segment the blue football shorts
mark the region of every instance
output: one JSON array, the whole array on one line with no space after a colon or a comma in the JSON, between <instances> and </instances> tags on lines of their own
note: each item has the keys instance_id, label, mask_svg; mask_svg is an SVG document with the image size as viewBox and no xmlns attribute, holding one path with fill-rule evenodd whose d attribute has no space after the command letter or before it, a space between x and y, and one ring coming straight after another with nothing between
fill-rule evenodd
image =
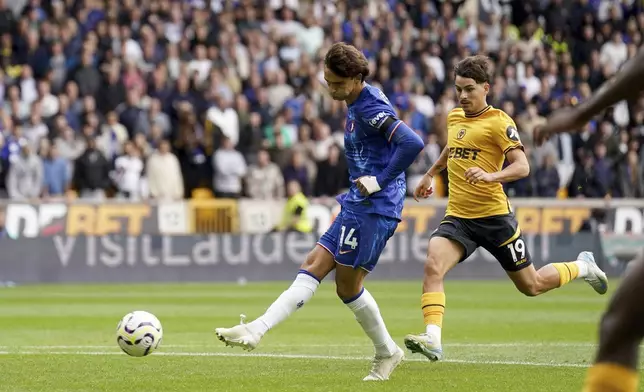
<instances>
[{"instance_id":1,"label":"blue football shorts","mask_svg":"<svg viewBox=\"0 0 644 392\"><path fill-rule=\"evenodd\" d=\"M321 237L318 243L334 256L336 263L356 269L361 268L369 272L373 271L388 240L395 232L399 222L397 219L375 214L356 213L343 208L330 227Z\"/></svg>"}]
</instances>

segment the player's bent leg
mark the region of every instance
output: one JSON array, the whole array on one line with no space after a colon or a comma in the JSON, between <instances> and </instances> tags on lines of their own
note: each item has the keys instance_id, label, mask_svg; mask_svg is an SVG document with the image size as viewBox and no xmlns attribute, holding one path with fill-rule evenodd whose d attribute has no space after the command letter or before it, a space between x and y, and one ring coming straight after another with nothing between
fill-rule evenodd
<instances>
[{"instance_id":1,"label":"player's bent leg","mask_svg":"<svg viewBox=\"0 0 644 392\"><path fill-rule=\"evenodd\" d=\"M513 213L502 217L490 218L481 223L481 228L488 228L484 235L486 241L483 245L499 262L520 292L528 296L537 296L556 288L561 287L573 280L579 278L584 278L593 288L597 293L604 294L608 289L606 276L597 265L591 252L581 252L575 261L549 264L537 270L532 264L531 257L524 238ZM507 236L505 240L499 242L500 236Z\"/></svg>"},{"instance_id":2,"label":"player's bent leg","mask_svg":"<svg viewBox=\"0 0 644 392\"><path fill-rule=\"evenodd\" d=\"M443 359L441 336L443 318L445 309L444 278L447 273L464 258L467 251L461 243L445 237L435 236L430 239L427 258L424 268L423 291L421 298L421 304L426 330L424 334L414 335L407 335L404 340L405 346L413 353L420 353L432 361L438 361Z\"/></svg>"},{"instance_id":3,"label":"player's bent leg","mask_svg":"<svg viewBox=\"0 0 644 392\"><path fill-rule=\"evenodd\" d=\"M536 296L557 288L561 287L575 279L582 278L599 294L605 294L608 289L608 281L605 274L597 265L591 252L581 252L576 261L549 264L537 270L534 267L529 261L518 266L518 268L508 268L504 265L507 273L519 291L528 296Z\"/></svg>"},{"instance_id":4,"label":"player's bent leg","mask_svg":"<svg viewBox=\"0 0 644 392\"><path fill-rule=\"evenodd\" d=\"M336 268L336 282L337 294L353 313L366 334L373 342L375 349L375 355L370 373L363 380L368 381L381 381L388 380L391 374L404 358L404 352L397 345L389 334L375 299L362 284L368 272L361 268L355 268L338 264Z\"/></svg>"},{"instance_id":5,"label":"player's bent leg","mask_svg":"<svg viewBox=\"0 0 644 392\"><path fill-rule=\"evenodd\" d=\"M644 258L640 255L636 260L632 261L633 265L628 271L624 279L611 300L601 322L600 327L599 347L595 363L588 373L583 392L603 392L607 391L624 392L635 392L638 387L638 378L637 367L639 352L639 346L644 336L644 304L642 300L644 296Z\"/></svg>"},{"instance_id":6,"label":"player's bent leg","mask_svg":"<svg viewBox=\"0 0 644 392\"><path fill-rule=\"evenodd\" d=\"M321 244L319 242L309 254L308 254L306 259L300 267L299 273L306 273L303 271L316 278L320 283L336 266L334 256L332 252Z\"/></svg>"},{"instance_id":7,"label":"player's bent leg","mask_svg":"<svg viewBox=\"0 0 644 392\"><path fill-rule=\"evenodd\" d=\"M246 350L251 351L257 347L262 337L271 329L283 321L312 298L320 283L335 266L334 257L326 248L318 244L308 255L291 286L278 297L262 316L248 324L244 324L243 317L240 324L231 328L217 328L215 332L219 340L230 346L239 346Z\"/></svg>"},{"instance_id":8,"label":"player's bent leg","mask_svg":"<svg viewBox=\"0 0 644 392\"><path fill-rule=\"evenodd\" d=\"M561 286L560 285L560 278L558 270L551 264L545 266L537 271L533 264L524 265L524 268L514 271L505 271L520 292L527 296L536 296Z\"/></svg>"}]
</instances>

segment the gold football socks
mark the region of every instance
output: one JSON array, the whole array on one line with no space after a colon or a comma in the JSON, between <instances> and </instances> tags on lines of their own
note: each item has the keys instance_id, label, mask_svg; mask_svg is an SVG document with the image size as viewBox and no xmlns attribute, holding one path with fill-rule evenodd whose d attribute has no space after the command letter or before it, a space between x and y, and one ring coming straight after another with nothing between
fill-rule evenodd
<instances>
[{"instance_id":1,"label":"gold football socks","mask_svg":"<svg viewBox=\"0 0 644 392\"><path fill-rule=\"evenodd\" d=\"M560 282L559 288L564 285L577 278L579 274L579 267L576 262L565 262L563 263L553 263L552 266L559 272Z\"/></svg>"},{"instance_id":2,"label":"gold football socks","mask_svg":"<svg viewBox=\"0 0 644 392\"><path fill-rule=\"evenodd\" d=\"M638 387L638 373L631 369L616 364L598 363L593 366L589 371L587 375L584 387L583 392L636 392Z\"/></svg>"}]
</instances>

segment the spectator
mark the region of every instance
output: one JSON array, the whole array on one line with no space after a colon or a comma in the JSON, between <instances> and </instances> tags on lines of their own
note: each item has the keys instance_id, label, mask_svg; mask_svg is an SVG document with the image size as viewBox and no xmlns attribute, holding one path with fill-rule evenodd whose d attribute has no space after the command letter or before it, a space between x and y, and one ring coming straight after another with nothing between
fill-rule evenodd
<instances>
[{"instance_id":1,"label":"spectator","mask_svg":"<svg viewBox=\"0 0 644 392\"><path fill-rule=\"evenodd\" d=\"M120 104L126 100L126 89L124 84L120 77L120 66L117 64L111 64L107 69L105 80L100 89L97 99L97 108L103 113L108 113L114 111Z\"/></svg>"},{"instance_id":2,"label":"spectator","mask_svg":"<svg viewBox=\"0 0 644 392\"><path fill-rule=\"evenodd\" d=\"M22 119L27 117L29 111L30 105L26 101L22 100L21 95L20 87L16 85L13 85L8 88L6 101L5 99L4 104L4 112L18 119Z\"/></svg>"},{"instance_id":3,"label":"spectator","mask_svg":"<svg viewBox=\"0 0 644 392\"><path fill-rule=\"evenodd\" d=\"M284 210L282 219L276 230L283 231L293 231L303 233L308 233L312 231L312 226L310 221L308 218L308 212L309 202L305 195L301 192L300 185L297 181L291 181L287 183L287 201Z\"/></svg>"},{"instance_id":4,"label":"spectator","mask_svg":"<svg viewBox=\"0 0 644 392\"><path fill-rule=\"evenodd\" d=\"M73 79L78 86L80 96L93 95L97 94L101 85L101 75L95 66L92 52L88 49L83 49L81 56L81 64L74 72Z\"/></svg>"},{"instance_id":5,"label":"spectator","mask_svg":"<svg viewBox=\"0 0 644 392\"><path fill-rule=\"evenodd\" d=\"M224 137L222 143L222 147L215 152L212 163L214 170L214 187L216 196L222 198L237 198L241 196L242 186L242 180L247 172L246 164L244 158L239 151L235 150L232 139Z\"/></svg>"},{"instance_id":6,"label":"spectator","mask_svg":"<svg viewBox=\"0 0 644 392\"><path fill-rule=\"evenodd\" d=\"M46 126L62 157L75 161L86 147L79 135L92 133L109 164L122 153L125 141L132 140L146 155L168 138L180 163L186 198L196 186L214 189L213 154L221 149L224 135L252 165L261 147L268 150L274 163L290 178L297 178L306 194L332 194L336 186L324 172L331 145L337 145L342 153L347 105L329 99L322 76L324 52L333 41L349 41L362 49L370 63L369 83L381 86L401 118L425 135L434 135L439 151L446 143L445 115L456 105L451 68L457 60L473 53L487 54L492 59L490 103L509 112L514 117L535 172L554 151L561 186L567 186L574 170L577 151L594 152L598 144L605 144L608 165L592 171L594 180L575 179L595 185L613 176L607 188L619 192L615 162L620 162L631 149L643 157L641 131L644 114L644 100L623 101L575 135L560 135L540 141L535 130L554 109L583 102L643 44L644 20L639 2L629 1L620 3L579 1L511 2L477 18L474 3L444 2L360 2L348 7L342 2L274 2L278 4L298 4L292 9L255 1L240 2L233 10L220 1L199 9L200 2L157 2L111 1L94 10L93 2L51 2L33 11L21 12L27 2L0 0L0 106L4 117L12 117L0 131L6 141L2 151L5 164L21 150L15 145L23 133L36 147ZM515 195L532 195L529 181L505 187ZM296 152L302 159L296 169L289 160ZM31 117L39 113L43 127Z\"/></svg>"},{"instance_id":7,"label":"spectator","mask_svg":"<svg viewBox=\"0 0 644 392\"><path fill-rule=\"evenodd\" d=\"M619 146L620 142L615 124L609 121L601 121L599 128L599 132L595 132L592 136L588 147L594 148L600 144L604 144L604 155L608 157L611 161L615 161L619 158L620 154Z\"/></svg>"},{"instance_id":8,"label":"spectator","mask_svg":"<svg viewBox=\"0 0 644 392\"><path fill-rule=\"evenodd\" d=\"M33 72L30 66L26 65L21 68L21 74L19 82L20 92L20 97L21 101L30 106L38 98L37 85Z\"/></svg>"},{"instance_id":9,"label":"spectator","mask_svg":"<svg viewBox=\"0 0 644 392\"><path fill-rule=\"evenodd\" d=\"M8 34L13 32L15 27L16 21L13 12L7 5L7 0L0 0L0 34Z\"/></svg>"},{"instance_id":10,"label":"spectator","mask_svg":"<svg viewBox=\"0 0 644 392\"><path fill-rule=\"evenodd\" d=\"M628 56L627 46L624 42L621 32L614 32L611 39L602 46L600 56L600 63L604 66L608 66L612 72L616 72L623 63L627 60Z\"/></svg>"},{"instance_id":11,"label":"spectator","mask_svg":"<svg viewBox=\"0 0 644 392\"><path fill-rule=\"evenodd\" d=\"M231 103L221 96L217 96L215 99L216 104L209 109L206 113L207 121L213 125L218 127L226 138L228 138L234 147L238 144L240 136L239 119L237 112L231 105Z\"/></svg>"},{"instance_id":12,"label":"spectator","mask_svg":"<svg viewBox=\"0 0 644 392\"><path fill-rule=\"evenodd\" d=\"M135 146L140 151L141 157L145 160L150 156L153 151L152 147L148 141L145 135L141 133L137 133L133 141Z\"/></svg>"},{"instance_id":13,"label":"spectator","mask_svg":"<svg viewBox=\"0 0 644 392\"><path fill-rule=\"evenodd\" d=\"M132 141L127 141L124 146L124 150L125 154L115 159L114 166L114 171L112 175L113 180L117 188L117 197L136 201L141 199L144 191L142 186L142 182L144 167L144 163L141 157L141 152Z\"/></svg>"},{"instance_id":14,"label":"spectator","mask_svg":"<svg viewBox=\"0 0 644 392\"><path fill-rule=\"evenodd\" d=\"M537 196L542 197L548 197L552 198L556 197L559 189L560 182L560 178L558 173L554 154L546 154L544 162L537 170L534 176L536 183Z\"/></svg>"},{"instance_id":15,"label":"spectator","mask_svg":"<svg viewBox=\"0 0 644 392\"><path fill-rule=\"evenodd\" d=\"M539 126L545 124L545 118L539 114L539 110L537 105L530 103L527 107L525 112L517 118L517 123L519 126L519 131L521 134L521 139L524 145L532 146L534 141L535 135L535 129Z\"/></svg>"},{"instance_id":16,"label":"spectator","mask_svg":"<svg viewBox=\"0 0 644 392\"><path fill-rule=\"evenodd\" d=\"M314 196L328 196L332 197L338 194L343 190L349 188L350 185L346 161L338 146L334 144L328 147L329 151L325 160L318 162L317 170L318 174L314 186Z\"/></svg>"},{"instance_id":17,"label":"spectator","mask_svg":"<svg viewBox=\"0 0 644 392\"><path fill-rule=\"evenodd\" d=\"M54 140L54 144L61 157L71 162L74 161L82 154L86 147L86 143L75 135L74 130L67 126L65 118L61 116L59 119L60 130L57 137Z\"/></svg>"},{"instance_id":18,"label":"spectator","mask_svg":"<svg viewBox=\"0 0 644 392\"><path fill-rule=\"evenodd\" d=\"M168 115L162 111L161 103L159 99L153 99L150 101L150 105L148 113L148 120L145 124L149 124L149 129L146 130L142 129L138 131L147 134L145 135L150 135L152 126L159 126L161 133L164 137L169 137L171 132L171 128L172 124Z\"/></svg>"},{"instance_id":19,"label":"spectator","mask_svg":"<svg viewBox=\"0 0 644 392\"><path fill-rule=\"evenodd\" d=\"M171 146L169 140L162 140L159 145L158 151L151 154L147 162L147 177L150 195L153 198L159 200L181 200L184 196L183 181L180 164L177 158L171 151Z\"/></svg>"},{"instance_id":20,"label":"spectator","mask_svg":"<svg viewBox=\"0 0 644 392\"><path fill-rule=\"evenodd\" d=\"M136 133L145 128L142 124L145 120L145 115L143 111L140 107L140 101L141 97L139 91L135 89L127 91L127 98L125 102L117 106L116 111L119 116L119 123L125 127L128 133L129 138L133 138Z\"/></svg>"},{"instance_id":21,"label":"spectator","mask_svg":"<svg viewBox=\"0 0 644 392\"><path fill-rule=\"evenodd\" d=\"M49 132L48 128L42 120L40 113L40 105L34 105L35 107L30 116L30 118L23 128L23 134L27 141L30 145L32 151L36 151L42 139L48 136Z\"/></svg>"},{"instance_id":22,"label":"spectator","mask_svg":"<svg viewBox=\"0 0 644 392\"><path fill-rule=\"evenodd\" d=\"M65 82L68 76L68 71L66 66L67 60L63 50L64 50L62 43L59 41L52 42L52 54L49 60L49 66L51 70L51 89L55 94L62 90Z\"/></svg>"},{"instance_id":23,"label":"spectator","mask_svg":"<svg viewBox=\"0 0 644 392\"><path fill-rule=\"evenodd\" d=\"M22 132L22 128L15 125L14 121L10 118L5 118L4 122L7 129L9 131L2 150L1 154L3 159L10 164L17 158L21 151L21 142L27 142L23 139Z\"/></svg>"},{"instance_id":24,"label":"spectator","mask_svg":"<svg viewBox=\"0 0 644 392\"><path fill-rule=\"evenodd\" d=\"M49 119L55 115L60 111L60 103L59 98L51 93L51 87L50 83L42 79L38 84L38 98L40 101L41 116L45 119Z\"/></svg>"},{"instance_id":25,"label":"spectator","mask_svg":"<svg viewBox=\"0 0 644 392\"><path fill-rule=\"evenodd\" d=\"M600 142L595 145L595 159L593 165L593 176L600 186L604 195L608 194L611 191L614 179L613 168L613 162L606 157L606 145Z\"/></svg>"},{"instance_id":26,"label":"spectator","mask_svg":"<svg viewBox=\"0 0 644 392\"><path fill-rule=\"evenodd\" d=\"M240 140L237 149L248 159L250 159L260 151L263 131L261 127L261 114L253 112L248 115L248 121L240 130Z\"/></svg>"},{"instance_id":27,"label":"spectator","mask_svg":"<svg viewBox=\"0 0 644 392\"><path fill-rule=\"evenodd\" d=\"M69 112L73 113L75 117L76 116L80 116L83 110L83 104L78 85L75 81L71 80L66 83L65 89L65 94L63 94L67 97L69 104ZM77 128L76 126L72 127L76 130L80 130L80 123ZM69 121L71 126L72 122L73 121Z\"/></svg>"},{"instance_id":28,"label":"spectator","mask_svg":"<svg viewBox=\"0 0 644 392\"><path fill-rule=\"evenodd\" d=\"M539 132L539 127L537 127L533 130L534 140L534 149L532 152L532 157L538 168L544 165L547 156L551 156L556 162L558 157L558 152L556 144L556 140L553 139L547 140L543 134Z\"/></svg>"},{"instance_id":29,"label":"spectator","mask_svg":"<svg viewBox=\"0 0 644 392\"><path fill-rule=\"evenodd\" d=\"M146 139L150 146L150 147L154 148L158 148L162 140L167 140L168 136L164 134L160 127L155 124L150 127L150 132Z\"/></svg>"},{"instance_id":30,"label":"spectator","mask_svg":"<svg viewBox=\"0 0 644 392\"><path fill-rule=\"evenodd\" d=\"M203 142L199 140L197 135L201 133L195 118L194 110L191 104L187 102L182 102L177 105L178 116L177 127L177 135L174 135L174 146L177 152L177 156L181 165L184 182L184 193L186 198L190 198L193 190L197 188L204 187L212 189L212 165L208 158L206 153L207 149Z\"/></svg>"},{"instance_id":31,"label":"spectator","mask_svg":"<svg viewBox=\"0 0 644 392\"><path fill-rule=\"evenodd\" d=\"M69 126L72 130L79 131L81 127L80 119L78 113L74 110L71 109L69 98L65 94L61 94L58 98L59 98L60 109L57 115L53 118L53 122L57 124L55 131L58 132L60 127L62 126L62 120L58 120L59 116L64 120L64 124Z\"/></svg>"},{"instance_id":32,"label":"spectator","mask_svg":"<svg viewBox=\"0 0 644 392\"><path fill-rule=\"evenodd\" d=\"M195 79L198 85L203 84L209 76L212 65L212 61L207 58L206 47L202 44L198 44L195 49L195 58L189 62L187 67L187 71L190 75L194 74L196 75Z\"/></svg>"},{"instance_id":33,"label":"spectator","mask_svg":"<svg viewBox=\"0 0 644 392\"><path fill-rule=\"evenodd\" d=\"M44 153L43 166L44 179L43 194L46 197L57 197L64 196L68 188L70 177L70 169L69 162L64 158L60 156L56 145L52 144Z\"/></svg>"},{"instance_id":34,"label":"spectator","mask_svg":"<svg viewBox=\"0 0 644 392\"><path fill-rule=\"evenodd\" d=\"M279 167L275 163L271 162L269 153L265 150L260 150L257 154L257 164L250 166L246 178L246 193L249 198L263 200L280 199L285 196L285 188L283 175Z\"/></svg>"},{"instance_id":35,"label":"spectator","mask_svg":"<svg viewBox=\"0 0 644 392\"><path fill-rule=\"evenodd\" d=\"M335 141L331 134L331 130L329 126L321 122L316 122L315 127L314 125L315 138L313 146L311 153L313 159L317 162L319 162L327 160L331 150L331 146L335 145Z\"/></svg>"},{"instance_id":36,"label":"spectator","mask_svg":"<svg viewBox=\"0 0 644 392\"><path fill-rule=\"evenodd\" d=\"M9 169L7 180L7 188L9 197L13 200L32 200L40 197L43 183L43 164L38 155L34 153L29 143L25 139L20 139L19 144L21 148L20 154L17 154Z\"/></svg>"},{"instance_id":37,"label":"spectator","mask_svg":"<svg viewBox=\"0 0 644 392\"><path fill-rule=\"evenodd\" d=\"M640 198L644 197L644 176L642 172L642 166L639 162L637 153L634 151L629 151L626 155L626 159L619 167L617 175L617 188L619 196L627 198Z\"/></svg>"},{"instance_id":38,"label":"spectator","mask_svg":"<svg viewBox=\"0 0 644 392\"><path fill-rule=\"evenodd\" d=\"M308 171L306 166L302 152L298 151L294 151L291 157L291 161L285 168L283 174L285 182L295 181L299 183L300 189L304 195L310 195L310 187Z\"/></svg>"},{"instance_id":39,"label":"spectator","mask_svg":"<svg viewBox=\"0 0 644 392\"><path fill-rule=\"evenodd\" d=\"M96 139L90 136L87 140L87 147L74 163L73 182L73 188L77 190L81 198L91 199L100 201L105 199L107 191L111 185L109 176L111 165L97 147Z\"/></svg>"},{"instance_id":40,"label":"spectator","mask_svg":"<svg viewBox=\"0 0 644 392\"><path fill-rule=\"evenodd\" d=\"M576 164L568 190L569 197L584 198L602 198L608 196L608 190L603 182L599 181L594 171L594 159L591 153L587 152L582 152L581 154L580 163Z\"/></svg>"},{"instance_id":41,"label":"spectator","mask_svg":"<svg viewBox=\"0 0 644 392\"><path fill-rule=\"evenodd\" d=\"M130 138L127 130L123 124L119 123L117 114L114 112L109 112L107 115L107 122L101 126L100 132L97 137L97 143L100 150L108 161L112 162L116 157L123 154L124 150L124 143Z\"/></svg>"}]
</instances>

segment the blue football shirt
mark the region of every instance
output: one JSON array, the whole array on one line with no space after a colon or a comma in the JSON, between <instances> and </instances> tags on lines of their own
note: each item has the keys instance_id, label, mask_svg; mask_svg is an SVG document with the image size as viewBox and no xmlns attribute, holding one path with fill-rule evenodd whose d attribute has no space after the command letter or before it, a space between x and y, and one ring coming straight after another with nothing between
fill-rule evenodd
<instances>
[{"instance_id":1,"label":"blue football shirt","mask_svg":"<svg viewBox=\"0 0 644 392\"><path fill-rule=\"evenodd\" d=\"M400 220L406 193L406 181L404 172L391 182L382 190L367 197L363 196L356 187L354 181L363 176L375 176L379 174L386 168L397 146L390 140L396 128L384 131L379 129L388 117L398 119L395 110L383 92L376 87L366 84L358 98L348 106L348 113L345 130L345 153L351 180L351 186L348 193L339 195L337 199L341 206L355 212L371 213L395 218Z\"/></svg>"}]
</instances>

